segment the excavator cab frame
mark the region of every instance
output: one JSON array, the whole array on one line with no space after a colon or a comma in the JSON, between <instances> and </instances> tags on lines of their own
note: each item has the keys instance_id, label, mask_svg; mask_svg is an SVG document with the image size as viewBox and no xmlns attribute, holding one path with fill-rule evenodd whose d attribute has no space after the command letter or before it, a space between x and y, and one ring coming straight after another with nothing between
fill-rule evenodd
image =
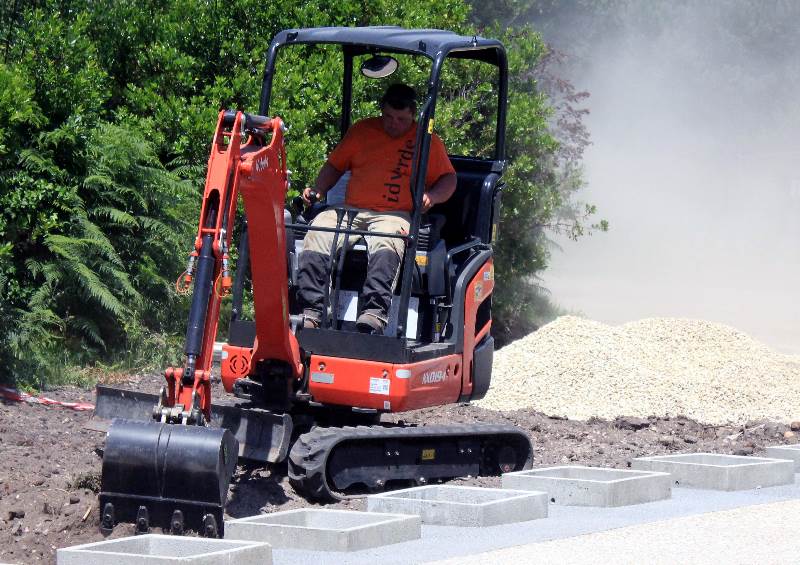
<instances>
[{"instance_id":1,"label":"excavator cab frame","mask_svg":"<svg viewBox=\"0 0 800 565\"><path fill-rule=\"evenodd\" d=\"M340 130L342 138L350 127L352 112L354 58L360 55L399 54L418 56L429 59L432 64L417 116L418 129L413 160L411 184L414 208L403 265L399 291L400 300L395 335L399 338L405 337L412 284L413 265L419 240L420 221L422 216L421 207L431 136L434 130L435 114L445 62L450 58L470 59L494 65L497 69L497 102L494 152L491 160L461 158L457 164L462 169L486 168L497 176L494 180L495 188L505 167L505 143L508 85L508 67L505 49L500 41L474 36L460 36L452 32L437 30L407 30L399 27L383 26L360 28L327 28L286 30L278 34L271 43L262 84L259 113L264 116L269 115L271 94L278 55L285 48L297 45L338 45L342 47L343 61ZM498 208L489 213L495 224L499 218L499 194L494 196L487 205ZM492 243L490 235L480 238L483 244ZM443 211L445 207L441 206L432 212Z\"/></svg>"},{"instance_id":2,"label":"excavator cab frame","mask_svg":"<svg viewBox=\"0 0 800 565\"><path fill-rule=\"evenodd\" d=\"M325 318L322 329L298 332L298 340L305 351L325 355L398 363L431 359L462 352L475 336L466 336L460 322L467 304L462 300L469 278L458 279L459 269L469 263L479 265L491 259L491 241L496 235L500 207L501 179L504 167L508 79L506 52L499 41L484 38L459 36L451 32L432 30L409 30L393 27L373 28L328 28L282 31L272 41L264 73L260 105L260 114L268 115L277 61L282 50L296 46L332 45L342 47L342 75L340 131L343 137L350 125L352 112L354 59L367 55L407 55L424 57L432 63L417 117L417 136L412 164L412 185L414 207L409 234L401 237L407 246L398 287L396 322L390 325L394 335L355 336L335 329L339 287L332 284L334 296L326 305L325 312L332 311L334 329L330 328ZM491 159L459 156L451 158L457 171L458 186L452 200L432 208L430 217L441 221L424 227L421 205L430 142L445 62L451 58L475 60L497 68L495 141ZM430 259L425 280L435 280L442 316L425 302L420 306L427 309L428 335L418 335L408 319L412 292L421 285L420 265L427 266ZM253 322L240 319L244 270L239 269L234 287L234 304L230 330L231 343L247 348L256 332ZM493 348L489 331L493 272L482 273L489 280L480 286L481 307L478 331L484 330L483 357L490 355ZM447 243L431 254L419 246L431 243L431 235L438 239L441 229ZM463 401L481 396L471 390L472 374L463 377L465 389L460 397ZM301 233L318 228L289 222L287 232ZM346 238L361 235L340 225L336 235ZM488 389L488 372L483 370L478 392ZM484 370L491 360L483 359L481 365ZM471 261L479 254L482 261Z\"/></svg>"}]
</instances>

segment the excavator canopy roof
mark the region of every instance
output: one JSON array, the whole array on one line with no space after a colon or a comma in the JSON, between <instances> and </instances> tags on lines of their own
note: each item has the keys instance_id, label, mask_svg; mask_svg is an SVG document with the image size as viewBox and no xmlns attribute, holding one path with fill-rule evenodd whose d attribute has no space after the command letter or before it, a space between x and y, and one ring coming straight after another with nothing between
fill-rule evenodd
<instances>
[{"instance_id":1,"label":"excavator canopy roof","mask_svg":"<svg viewBox=\"0 0 800 565\"><path fill-rule=\"evenodd\" d=\"M431 29L415 29L411 30L395 26L373 26L371 27L331 27L284 30L275 36L272 45L300 43L310 44L327 43L348 46L353 54L359 54L384 51L421 55L433 59L440 53L458 58L477 59L497 66L504 57L504 48L499 41L478 36L462 36L450 31Z\"/></svg>"}]
</instances>

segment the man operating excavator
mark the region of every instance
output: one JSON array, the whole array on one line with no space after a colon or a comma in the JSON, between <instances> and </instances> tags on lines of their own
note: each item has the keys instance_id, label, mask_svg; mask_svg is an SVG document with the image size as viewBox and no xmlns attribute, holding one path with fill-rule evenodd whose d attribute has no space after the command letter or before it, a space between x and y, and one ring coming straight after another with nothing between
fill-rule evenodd
<instances>
[{"instance_id":1,"label":"man operating excavator","mask_svg":"<svg viewBox=\"0 0 800 565\"><path fill-rule=\"evenodd\" d=\"M352 223L352 229L374 232L402 234L408 233L413 205L410 184L411 170L416 138L416 94L412 88L404 84L392 84L380 100L381 116L362 120L352 126L321 168L313 187L306 187L301 197L309 204L314 192L321 198L332 188L346 171L351 172L345 198L345 208L358 212ZM361 297L362 307L355 325L360 332L382 334L387 323L389 309L405 247L404 240L398 238L367 236L368 268ZM304 249L299 258L298 299L303 309L303 324L305 328L317 328L321 325L325 286L328 282L328 264L335 233L310 230L305 238ZM429 158L425 179L425 192L422 199L423 212L450 198L456 187L456 175L442 140L434 134L431 138ZM312 226L336 229L338 222L335 209L325 209L313 219ZM336 246L341 247L342 240L339 236Z\"/></svg>"}]
</instances>

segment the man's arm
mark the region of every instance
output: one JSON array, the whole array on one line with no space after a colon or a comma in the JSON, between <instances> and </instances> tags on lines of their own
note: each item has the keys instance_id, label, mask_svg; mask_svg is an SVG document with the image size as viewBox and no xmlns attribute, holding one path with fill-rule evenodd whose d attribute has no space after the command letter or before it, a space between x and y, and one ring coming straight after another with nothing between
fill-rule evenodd
<instances>
[{"instance_id":1,"label":"man's arm","mask_svg":"<svg viewBox=\"0 0 800 565\"><path fill-rule=\"evenodd\" d=\"M321 199L335 184L343 174L343 171L340 171L328 162L326 162L322 167L317 177L313 188L309 187L305 188L302 194L303 200L308 204L310 204L310 193L313 189Z\"/></svg>"},{"instance_id":2,"label":"man's arm","mask_svg":"<svg viewBox=\"0 0 800 565\"><path fill-rule=\"evenodd\" d=\"M427 212L433 205L445 202L450 198L455 191L457 182L457 177L455 173L446 173L438 178L436 182L424 193L422 202L423 206L423 212Z\"/></svg>"}]
</instances>

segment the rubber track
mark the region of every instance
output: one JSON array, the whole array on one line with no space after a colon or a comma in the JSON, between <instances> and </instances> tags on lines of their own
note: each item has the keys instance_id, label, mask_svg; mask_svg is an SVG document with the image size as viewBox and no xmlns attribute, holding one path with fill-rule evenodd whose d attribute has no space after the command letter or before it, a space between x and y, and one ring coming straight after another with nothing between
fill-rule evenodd
<instances>
[{"instance_id":1,"label":"rubber track","mask_svg":"<svg viewBox=\"0 0 800 565\"><path fill-rule=\"evenodd\" d=\"M513 434L525 438L530 445L530 440L524 432L515 426L498 424L457 424L453 425L403 426L394 427L374 426L343 427L333 428L317 427L299 437L291 449L288 460L288 473L290 481L295 491L307 498L322 501L336 501L351 497L334 492L328 484L326 473L327 461L336 446L341 442L361 439L369 441L382 438L387 440L410 438L460 437L471 438L501 434ZM533 450L531 446L524 469L531 468Z\"/></svg>"}]
</instances>

